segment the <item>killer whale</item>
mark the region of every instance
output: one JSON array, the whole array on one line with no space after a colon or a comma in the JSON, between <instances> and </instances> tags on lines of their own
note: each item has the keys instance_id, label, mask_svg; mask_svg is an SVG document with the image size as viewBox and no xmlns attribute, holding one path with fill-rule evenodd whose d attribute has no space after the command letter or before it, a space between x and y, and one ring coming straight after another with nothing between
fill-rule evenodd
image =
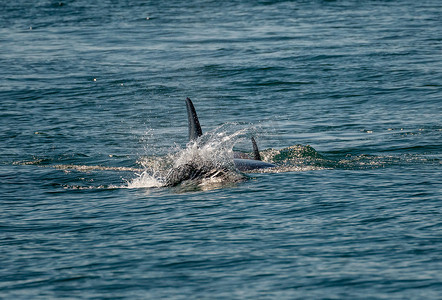
<instances>
[{"instance_id":1,"label":"killer whale","mask_svg":"<svg viewBox=\"0 0 442 300\"><path fill-rule=\"evenodd\" d=\"M233 160L236 168L240 171L248 171L276 167L276 165L262 161L259 152L255 139L252 136L252 142L254 157L254 159L243 158L240 156L235 154ZM187 97L185 101L186 101L186 105L188 118L189 140L194 141L199 138L203 134L197 114L194 106L190 98Z\"/></svg>"}]
</instances>

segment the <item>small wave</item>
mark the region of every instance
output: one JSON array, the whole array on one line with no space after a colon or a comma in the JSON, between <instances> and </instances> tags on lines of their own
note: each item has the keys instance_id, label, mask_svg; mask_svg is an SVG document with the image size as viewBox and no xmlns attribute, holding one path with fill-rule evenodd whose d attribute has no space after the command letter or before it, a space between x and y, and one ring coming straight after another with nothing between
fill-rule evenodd
<instances>
[{"instance_id":1,"label":"small wave","mask_svg":"<svg viewBox=\"0 0 442 300\"><path fill-rule=\"evenodd\" d=\"M261 155L265 161L268 161L274 163L287 163L292 161L295 159L323 159L323 156L317 152L314 148L309 145L296 145L288 147L277 150L278 149L268 149L261 152Z\"/></svg>"},{"instance_id":2,"label":"small wave","mask_svg":"<svg viewBox=\"0 0 442 300\"><path fill-rule=\"evenodd\" d=\"M139 168L127 167L110 167L102 166L94 165L96 166L82 165L67 164L65 165L56 165L50 166L57 169L66 170L72 169L78 171L86 172L91 171L101 170L102 171L126 171L139 172L143 170Z\"/></svg>"},{"instance_id":3,"label":"small wave","mask_svg":"<svg viewBox=\"0 0 442 300\"><path fill-rule=\"evenodd\" d=\"M330 167L320 166L297 165L281 165L283 166L278 166L273 168L269 168L254 170L253 173L279 173L294 172L303 172L308 171L319 170L330 169ZM252 173L252 172L249 171L248 173Z\"/></svg>"},{"instance_id":4,"label":"small wave","mask_svg":"<svg viewBox=\"0 0 442 300\"><path fill-rule=\"evenodd\" d=\"M122 188L121 186L113 185L106 185L92 186L74 185L62 184L64 185L59 185L65 190L80 190L84 191L103 190L109 190Z\"/></svg>"},{"instance_id":5,"label":"small wave","mask_svg":"<svg viewBox=\"0 0 442 300\"><path fill-rule=\"evenodd\" d=\"M301 145L299 144L280 149L274 149L272 148L261 151L261 156L264 161L277 165L277 167L257 171L260 173L271 173L292 172L296 172L314 170L318 170L326 168L330 168L330 164L328 160L320 154L312 147L309 145Z\"/></svg>"},{"instance_id":6,"label":"small wave","mask_svg":"<svg viewBox=\"0 0 442 300\"><path fill-rule=\"evenodd\" d=\"M318 153L314 148L308 145L296 145L280 149L267 149L262 151L261 155L264 161L277 165L277 167L267 169L255 170L252 172L267 173L296 172L327 169L366 169L381 168L397 164L424 163L430 163L437 164L441 161L436 157L409 154L403 155L377 155L361 154L357 155L347 154L344 151L337 156L335 152L331 157L327 153L323 154Z\"/></svg>"},{"instance_id":7,"label":"small wave","mask_svg":"<svg viewBox=\"0 0 442 300\"><path fill-rule=\"evenodd\" d=\"M25 160L15 161L11 163L14 165L40 165L48 162L50 160L43 158L35 158L32 160Z\"/></svg>"}]
</instances>

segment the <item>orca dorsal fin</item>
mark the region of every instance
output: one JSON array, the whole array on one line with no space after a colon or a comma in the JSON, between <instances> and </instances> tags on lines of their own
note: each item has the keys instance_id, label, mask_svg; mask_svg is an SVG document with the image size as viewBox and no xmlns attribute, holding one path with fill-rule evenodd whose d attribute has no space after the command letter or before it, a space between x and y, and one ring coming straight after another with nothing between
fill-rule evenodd
<instances>
[{"instance_id":1,"label":"orca dorsal fin","mask_svg":"<svg viewBox=\"0 0 442 300\"><path fill-rule=\"evenodd\" d=\"M197 116L196 111L190 98L186 97L186 103L188 118L189 136L189 140L192 141L196 140L196 139L202 135L202 130Z\"/></svg>"},{"instance_id":2,"label":"orca dorsal fin","mask_svg":"<svg viewBox=\"0 0 442 300\"><path fill-rule=\"evenodd\" d=\"M254 138L255 137L251 137L253 147L254 159L254 160L258 160L260 161L262 160L259 152L257 144Z\"/></svg>"}]
</instances>

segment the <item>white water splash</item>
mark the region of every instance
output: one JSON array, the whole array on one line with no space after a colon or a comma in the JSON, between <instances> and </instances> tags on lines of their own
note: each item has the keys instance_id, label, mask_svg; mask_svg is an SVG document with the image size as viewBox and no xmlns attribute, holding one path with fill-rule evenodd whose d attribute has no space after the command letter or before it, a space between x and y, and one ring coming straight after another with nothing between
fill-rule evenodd
<instances>
[{"instance_id":1,"label":"white water splash","mask_svg":"<svg viewBox=\"0 0 442 300\"><path fill-rule=\"evenodd\" d=\"M230 134L227 132L231 124L227 124L219 127L212 131L207 133L194 142L189 142L183 150L176 145L172 152L163 157L145 157L139 162L145 169L138 177L127 183L127 188L146 188L161 187L171 185L175 185L190 179L196 184L202 187L216 186L244 180L246 177L236 169L233 160L233 148L236 143L246 137L248 129L243 129ZM185 170L190 166L193 172L201 176L197 178L185 178ZM184 170L182 174L179 171Z\"/></svg>"}]
</instances>

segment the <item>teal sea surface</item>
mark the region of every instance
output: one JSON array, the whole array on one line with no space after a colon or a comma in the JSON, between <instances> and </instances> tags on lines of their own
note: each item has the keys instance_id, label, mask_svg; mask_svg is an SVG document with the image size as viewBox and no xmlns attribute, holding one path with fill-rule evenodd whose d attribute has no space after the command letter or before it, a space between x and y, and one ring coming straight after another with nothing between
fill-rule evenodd
<instances>
[{"instance_id":1,"label":"teal sea surface","mask_svg":"<svg viewBox=\"0 0 442 300\"><path fill-rule=\"evenodd\" d=\"M335 1L100 1L72 0L1 1L0 26L0 299L442 299L442 2L438 0L366 1L339 0ZM262 159L278 167L242 173L233 166L233 151L252 155L251 137L256 138ZM204 134L197 143L189 143L185 97L193 99ZM191 162L198 166L189 178L180 177L171 185L166 179Z\"/></svg>"}]
</instances>

